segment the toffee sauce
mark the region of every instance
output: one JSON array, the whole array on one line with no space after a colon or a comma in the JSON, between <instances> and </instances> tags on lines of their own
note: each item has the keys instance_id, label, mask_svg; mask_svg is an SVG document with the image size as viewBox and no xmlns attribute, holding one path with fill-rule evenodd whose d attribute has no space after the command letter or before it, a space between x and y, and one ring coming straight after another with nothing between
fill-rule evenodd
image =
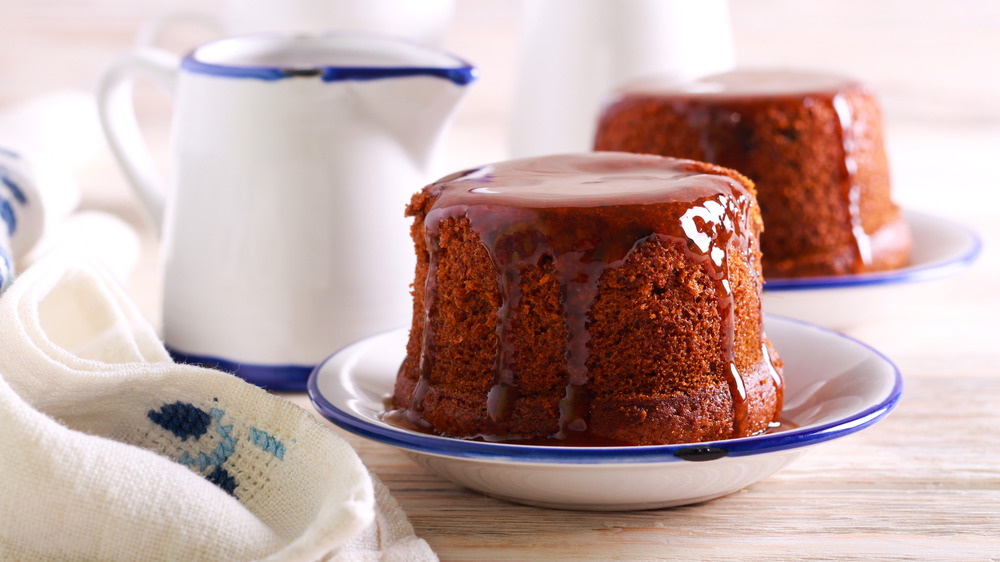
<instances>
[{"instance_id":1,"label":"toffee sauce","mask_svg":"<svg viewBox=\"0 0 1000 562\"><path fill-rule=\"evenodd\" d=\"M556 436L533 438L519 438L485 433L473 437L463 438L463 440L482 442L493 442L516 445L542 446L581 447L631 447L635 444L594 435L586 432L570 433L562 438ZM409 410L392 409L392 396L388 395L382 400L386 411L379 417L383 422L398 428L428 435L441 436L426 423L413 416ZM770 435L798 428L798 424L784 418L771 422L761 435Z\"/></svg>"},{"instance_id":2,"label":"toffee sauce","mask_svg":"<svg viewBox=\"0 0 1000 562\"><path fill-rule=\"evenodd\" d=\"M490 441L590 446L627 445L588 434L589 395L587 366L589 312L597 296L600 279L606 271L620 267L643 242L655 237L680 246L691 260L702 265L714 281L722 323L724 371L732 398L735 436L746 431L747 397L743 375L736 369L734 345L734 302L729 279L729 256L735 252L749 253L754 230L748 223L753 197L738 181L698 167L702 164L684 160L620 153L594 153L586 155L564 155L504 162L449 176L427 188L436 198L424 221L430 260L424 295L423 341L418 380L408 411L386 414L393 424L428 432L430 426L419 417L428 388L435 334L428 315L436 298L440 224L449 218L466 217L495 265L502 303L497 312L494 376L487 400L488 416L496 427L510 415L511 405L520 395L514 376L513 351L509 333L520 302L521 272L546 260L551 260L558 278L567 337L565 357L566 388L560 404L559 432L548 439L526 441L487 430L479 438ZM771 363L765 348L765 362Z\"/></svg>"},{"instance_id":3,"label":"toffee sauce","mask_svg":"<svg viewBox=\"0 0 1000 562\"><path fill-rule=\"evenodd\" d=\"M857 180L856 142L854 136L855 121L851 107L842 92L863 87L860 83L844 77L816 72L785 70L738 70L708 76L689 82L679 83L654 79L635 82L618 93L621 98L633 95L673 98L670 104L675 114L686 115L689 126L699 132L699 147L704 161L729 165L717 155L718 135L729 135L737 139L748 135L749 131L739 125L743 118L738 110L723 116L718 115L717 103L752 107L754 111L766 111L775 100L799 103L809 106L824 105L830 108L836 116L836 133L842 143L843 151L839 172L843 180L841 196L851 227L850 231L859 262L866 268L873 263L870 235L863 229L860 209L861 186Z\"/></svg>"}]
</instances>

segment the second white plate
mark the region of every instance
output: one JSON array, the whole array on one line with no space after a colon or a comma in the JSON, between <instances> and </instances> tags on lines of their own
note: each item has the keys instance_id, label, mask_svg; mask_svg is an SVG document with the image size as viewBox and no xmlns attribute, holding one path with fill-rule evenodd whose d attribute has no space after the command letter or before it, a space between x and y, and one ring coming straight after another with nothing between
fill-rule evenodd
<instances>
[{"instance_id":1,"label":"second white plate","mask_svg":"<svg viewBox=\"0 0 1000 562\"><path fill-rule=\"evenodd\" d=\"M913 239L909 265L900 269L854 275L798 278L766 279L763 292L763 308L766 313L788 316L832 328L845 328L858 323L894 314L899 308L907 305L910 299L900 288L914 283L945 277L964 269L977 259L981 250L981 241L974 231L952 221L917 211L904 210L904 215L910 227Z\"/></svg>"}]
</instances>

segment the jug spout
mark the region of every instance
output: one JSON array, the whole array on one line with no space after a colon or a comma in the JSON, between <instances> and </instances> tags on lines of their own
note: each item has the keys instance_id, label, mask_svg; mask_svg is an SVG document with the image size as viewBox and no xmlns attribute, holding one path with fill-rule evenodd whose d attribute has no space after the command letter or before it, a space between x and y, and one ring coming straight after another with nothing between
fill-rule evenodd
<instances>
[{"instance_id":1,"label":"jug spout","mask_svg":"<svg viewBox=\"0 0 1000 562\"><path fill-rule=\"evenodd\" d=\"M416 169L426 170L433 159L433 155L467 90L467 86L475 79L475 69L469 66L469 72L458 80L439 75L409 76L397 79L382 79L358 84L356 92L358 103L365 108L375 127L388 137L411 162Z\"/></svg>"}]
</instances>

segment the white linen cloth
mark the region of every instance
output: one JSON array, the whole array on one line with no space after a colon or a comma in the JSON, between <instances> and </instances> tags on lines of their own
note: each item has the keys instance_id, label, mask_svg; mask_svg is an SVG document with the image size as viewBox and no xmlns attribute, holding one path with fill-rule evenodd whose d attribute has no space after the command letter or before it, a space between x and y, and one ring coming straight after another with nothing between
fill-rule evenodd
<instances>
[{"instance_id":1,"label":"white linen cloth","mask_svg":"<svg viewBox=\"0 0 1000 562\"><path fill-rule=\"evenodd\" d=\"M436 560L426 542L416 537L403 512L343 439L299 407L226 373L172 362L155 333L108 272L97 265L53 251L22 273L0 298L0 532L0 560Z\"/></svg>"}]
</instances>

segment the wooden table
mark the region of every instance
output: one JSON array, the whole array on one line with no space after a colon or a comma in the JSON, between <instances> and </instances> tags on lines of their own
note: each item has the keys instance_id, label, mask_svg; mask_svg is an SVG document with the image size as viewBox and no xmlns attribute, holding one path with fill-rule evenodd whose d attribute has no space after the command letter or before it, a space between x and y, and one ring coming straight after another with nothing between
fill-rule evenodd
<instances>
[{"instance_id":1,"label":"wooden table","mask_svg":"<svg viewBox=\"0 0 1000 562\"><path fill-rule=\"evenodd\" d=\"M906 206L956 219L978 230L985 243L980 262L957 276L922 285L909 294L909 306L895 316L852 327L846 332L881 350L901 368L907 386L901 403L887 419L859 433L818 446L786 469L737 493L702 504L645 512L595 513L549 510L515 505L466 491L424 471L396 450L345 434L369 467L387 484L415 527L443 559L761 559L951 559L1000 560L1000 262L1000 184L994 165L1000 155L1000 78L994 59L1000 48L1000 12L991 1L961 0L947 5L931 0L902 1L822 0L803 5L775 0L742 0L731 7L741 64L781 64L839 69L871 82L884 98L897 201ZM139 24L147 17L179 7L210 11L218 2L152 0L142 3L120 0L5 0L0 7L0 110L30 96L68 88L89 89L101 64L130 47ZM446 164L457 167L502 158L514 69L518 3L514 0L461 0L448 47L482 66L483 78L462 108L446 146ZM76 173L84 192L83 207L107 210L127 219L143 236L143 253L128 289L152 322L158 322L157 245L106 150ZM165 163L169 106L152 91L139 93L140 109L158 158ZM294 393L287 398L310 409L307 397Z\"/></svg>"},{"instance_id":2,"label":"wooden table","mask_svg":"<svg viewBox=\"0 0 1000 562\"><path fill-rule=\"evenodd\" d=\"M886 419L859 433L814 447L804 456L771 477L731 495L700 504L662 510L622 513L595 513L549 510L516 505L464 490L423 470L392 448L347 435L368 466L390 487L418 532L445 559L469 560L504 559L715 559L732 556L745 560L820 559L1000 559L1000 333L994 325L997 312L1000 265L995 249L990 248L975 267L952 278L921 287L905 317L890 318L845 330L887 354L902 370L906 387L900 404ZM973 223L988 242L1000 239L996 220ZM290 394L291 400L309 407L307 397Z\"/></svg>"}]
</instances>

